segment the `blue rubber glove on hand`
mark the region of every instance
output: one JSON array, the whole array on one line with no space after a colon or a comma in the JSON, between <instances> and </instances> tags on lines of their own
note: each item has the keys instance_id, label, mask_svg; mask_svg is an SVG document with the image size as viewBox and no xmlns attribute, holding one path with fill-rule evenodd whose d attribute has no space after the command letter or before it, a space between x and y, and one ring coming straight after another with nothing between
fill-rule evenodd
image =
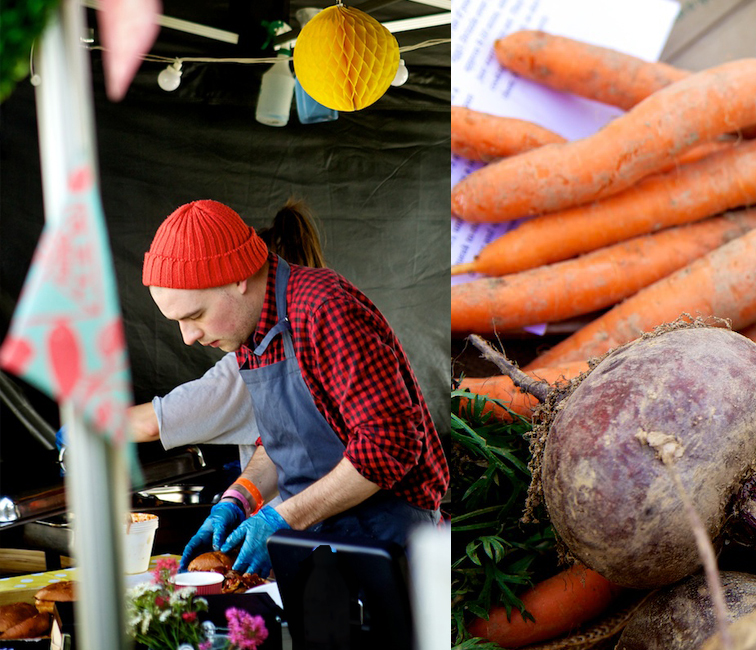
<instances>
[{"instance_id":1,"label":"blue rubber glove on hand","mask_svg":"<svg viewBox=\"0 0 756 650\"><path fill-rule=\"evenodd\" d=\"M235 504L227 501L221 501L212 507L209 515L198 531L190 540L184 549L178 571L186 571L189 563L194 557L202 552L213 550L219 550L231 531L244 521L246 516L243 510Z\"/></svg>"},{"instance_id":2,"label":"blue rubber glove on hand","mask_svg":"<svg viewBox=\"0 0 756 650\"><path fill-rule=\"evenodd\" d=\"M271 564L266 544L269 537L278 530L292 528L271 505L266 505L256 514L250 517L245 521L230 535L221 549L222 552L227 553L236 546L242 543L238 556L232 568L242 573L256 573L261 577L267 577L271 569Z\"/></svg>"}]
</instances>

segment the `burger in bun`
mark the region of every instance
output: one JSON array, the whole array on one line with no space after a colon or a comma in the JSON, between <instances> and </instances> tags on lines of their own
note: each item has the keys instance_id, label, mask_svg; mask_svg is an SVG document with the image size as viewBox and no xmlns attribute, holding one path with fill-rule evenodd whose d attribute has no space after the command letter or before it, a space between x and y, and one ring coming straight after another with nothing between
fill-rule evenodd
<instances>
[{"instance_id":1,"label":"burger in bun","mask_svg":"<svg viewBox=\"0 0 756 650\"><path fill-rule=\"evenodd\" d=\"M193 559L188 566L188 571L209 571L219 573L223 575L222 593L241 593L266 582L256 574L242 573L233 570L234 558L219 551L211 551L200 555Z\"/></svg>"},{"instance_id":2,"label":"burger in bun","mask_svg":"<svg viewBox=\"0 0 756 650\"><path fill-rule=\"evenodd\" d=\"M39 590L35 595L35 605L40 612L52 613L53 611L55 602L68 602L75 601L76 595L76 587L74 581L60 581L62 582L52 583Z\"/></svg>"},{"instance_id":3,"label":"burger in bun","mask_svg":"<svg viewBox=\"0 0 756 650\"><path fill-rule=\"evenodd\" d=\"M202 554L194 558L188 566L188 571L211 571L225 575L228 571L232 569L233 561L231 557L219 551L210 551Z\"/></svg>"}]
</instances>

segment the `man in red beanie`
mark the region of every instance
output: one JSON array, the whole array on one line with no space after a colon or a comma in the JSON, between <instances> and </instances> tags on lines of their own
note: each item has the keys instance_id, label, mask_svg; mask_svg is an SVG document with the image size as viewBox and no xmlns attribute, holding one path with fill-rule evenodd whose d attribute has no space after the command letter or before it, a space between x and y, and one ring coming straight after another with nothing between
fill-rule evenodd
<instances>
[{"instance_id":1,"label":"man in red beanie","mask_svg":"<svg viewBox=\"0 0 756 650\"><path fill-rule=\"evenodd\" d=\"M235 352L240 375L251 397L249 430L257 448L244 469L185 548L181 563L183 570L194 556L211 548L225 552L242 545L233 569L265 576L271 570L265 542L274 531L287 528L394 541L404 544L413 526L425 522L438 523L440 501L448 485L449 474L441 443L404 351L386 320L364 294L332 270L291 265L269 251L260 237L229 206L204 199L180 207L161 224L144 261L143 281L163 315L179 324L183 340ZM269 502L277 495L282 499L274 508Z\"/></svg>"}]
</instances>

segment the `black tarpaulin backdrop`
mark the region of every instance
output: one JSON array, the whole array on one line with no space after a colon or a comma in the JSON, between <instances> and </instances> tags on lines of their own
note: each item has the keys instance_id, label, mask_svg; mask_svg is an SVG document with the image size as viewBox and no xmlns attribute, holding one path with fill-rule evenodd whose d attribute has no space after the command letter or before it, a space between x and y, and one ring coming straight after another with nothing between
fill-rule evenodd
<instances>
[{"instance_id":1,"label":"black tarpaulin backdrop","mask_svg":"<svg viewBox=\"0 0 756 650\"><path fill-rule=\"evenodd\" d=\"M290 195L306 200L314 212L323 238L327 263L365 292L385 314L406 349L439 431L448 440L450 318L448 221L449 207L448 173L450 80L449 65L413 65L406 55L411 79L363 111L340 114L336 122L300 125L294 105L288 126L281 128L259 125L254 118L255 103L264 65L185 63L181 88L170 94L157 87L157 75L166 65L144 62L124 101L112 104L104 95L100 53L91 52L102 199L113 250L137 402L148 400L202 374L219 356L213 351L183 345L177 325L163 319L141 282L141 261L160 222L178 206L191 200L209 198L227 203L256 228L265 226ZM34 92L27 78L0 107L0 288L2 292L2 331L3 337L44 222ZM23 436L6 415L3 419L0 459L5 470ZM31 397L55 427L57 411L30 390ZM417 59L427 63L428 51Z\"/></svg>"}]
</instances>

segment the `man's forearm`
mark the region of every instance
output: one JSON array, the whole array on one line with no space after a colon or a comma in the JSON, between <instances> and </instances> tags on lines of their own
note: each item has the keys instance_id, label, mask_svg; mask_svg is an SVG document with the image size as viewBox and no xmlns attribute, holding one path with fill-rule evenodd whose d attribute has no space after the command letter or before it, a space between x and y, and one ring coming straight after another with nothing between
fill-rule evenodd
<instances>
[{"instance_id":1,"label":"man's forearm","mask_svg":"<svg viewBox=\"0 0 756 650\"><path fill-rule=\"evenodd\" d=\"M279 513L293 529L302 530L357 505L380 490L379 486L365 478L358 472L347 458L343 458L333 470L301 492L276 507Z\"/></svg>"},{"instance_id":2,"label":"man's forearm","mask_svg":"<svg viewBox=\"0 0 756 650\"><path fill-rule=\"evenodd\" d=\"M159 424L152 402L148 402L130 407L127 412L132 433L135 442L146 442L158 440L160 436Z\"/></svg>"},{"instance_id":3,"label":"man's forearm","mask_svg":"<svg viewBox=\"0 0 756 650\"><path fill-rule=\"evenodd\" d=\"M274 498L278 493L277 480L277 471L274 464L266 452L264 446L258 446L249 462L242 472L241 476L251 481L257 488L260 492L265 502L267 502Z\"/></svg>"}]
</instances>

